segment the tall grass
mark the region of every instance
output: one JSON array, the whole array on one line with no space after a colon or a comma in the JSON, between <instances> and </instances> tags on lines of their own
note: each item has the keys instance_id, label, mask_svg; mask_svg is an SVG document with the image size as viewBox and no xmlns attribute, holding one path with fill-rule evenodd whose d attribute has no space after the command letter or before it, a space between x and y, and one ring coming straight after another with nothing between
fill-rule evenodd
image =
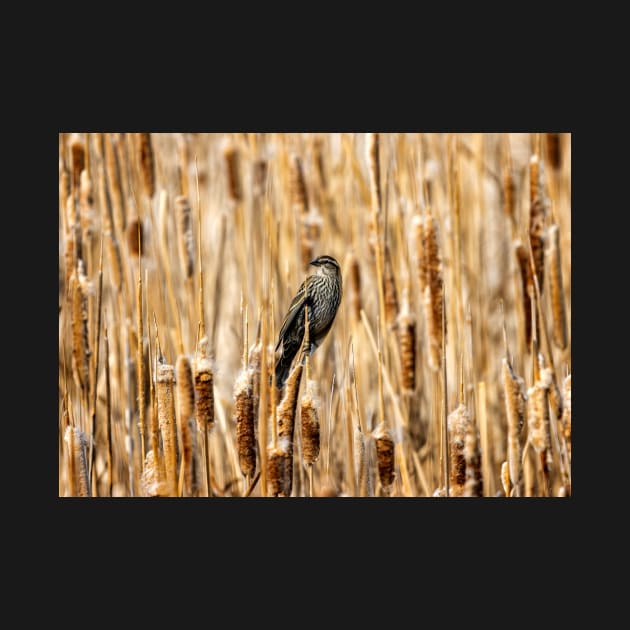
<instances>
[{"instance_id":1,"label":"tall grass","mask_svg":"<svg viewBox=\"0 0 630 630\"><path fill-rule=\"evenodd\" d=\"M313 496L427 497L432 496L567 496L571 494L571 142L570 134L136 133L69 133L59 135L59 496ZM342 265L344 296L331 332L305 366L297 361L282 399L272 383L276 331L314 256L333 255Z\"/></svg>"}]
</instances>

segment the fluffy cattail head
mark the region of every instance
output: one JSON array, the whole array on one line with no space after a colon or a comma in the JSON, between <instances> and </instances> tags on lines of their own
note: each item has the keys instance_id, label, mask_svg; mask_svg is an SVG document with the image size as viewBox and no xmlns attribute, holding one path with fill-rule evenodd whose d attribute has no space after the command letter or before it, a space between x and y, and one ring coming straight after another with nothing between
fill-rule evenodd
<instances>
[{"instance_id":1,"label":"fluffy cattail head","mask_svg":"<svg viewBox=\"0 0 630 630\"><path fill-rule=\"evenodd\" d=\"M400 348L401 373L401 385L404 391L409 392L415 391L416 383L416 323L414 314L411 312L409 302L408 289L404 289L403 293L402 308L398 317L397 324L397 329Z\"/></svg>"},{"instance_id":2,"label":"fluffy cattail head","mask_svg":"<svg viewBox=\"0 0 630 630\"><path fill-rule=\"evenodd\" d=\"M155 190L155 166L153 149L151 135L150 133L138 133L138 143L139 157L141 169L143 187L145 192L149 198L153 197Z\"/></svg>"},{"instance_id":3,"label":"fluffy cattail head","mask_svg":"<svg viewBox=\"0 0 630 630\"><path fill-rule=\"evenodd\" d=\"M174 366L162 362L157 368L156 387L158 410L158 420L163 443L167 485L171 496L176 496L177 492L177 441L175 427L173 386L174 382Z\"/></svg>"},{"instance_id":4,"label":"fluffy cattail head","mask_svg":"<svg viewBox=\"0 0 630 630\"><path fill-rule=\"evenodd\" d=\"M481 471L481 456L479 448L479 440L476 426L471 422L469 422L466 433L464 443L464 457L466 469L465 482L463 495L470 497L478 497L483 496L483 487Z\"/></svg>"},{"instance_id":5,"label":"fluffy cattail head","mask_svg":"<svg viewBox=\"0 0 630 630\"><path fill-rule=\"evenodd\" d=\"M320 449L319 398L317 394L317 383L309 379L306 384L306 392L301 400L301 428L303 457L305 465L311 465L315 463L319 456Z\"/></svg>"},{"instance_id":6,"label":"fluffy cattail head","mask_svg":"<svg viewBox=\"0 0 630 630\"><path fill-rule=\"evenodd\" d=\"M198 355L194 363L195 403L195 417L200 431L204 431L207 428L211 428L214 423L214 400L213 377L212 365L207 355L207 347L208 341L207 337L203 337L199 342L199 346Z\"/></svg>"},{"instance_id":7,"label":"fluffy cattail head","mask_svg":"<svg viewBox=\"0 0 630 630\"><path fill-rule=\"evenodd\" d=\"M87 497L89 494L89 487L87 457L86 453L88 442L86 435L77 428L69 426L65 429L64 440L67 446L69 459L68 472L70 492L71 496L80 496Z\"/></svg>"},{"instance_id":8,"label":"fluffy cattail head","mask_svg":"<svg viewBox=\"0 0 630 630\"><path fill-rule=\"evenodd\" d=\"M537 155L533 155L530 161L530 212L529 235L534 263L535 270L540 290L542 291L544 275L544 227L546 210L542 194L539 163Z\"/></svg>"},{"instance_id":9,"label":"fluffy cattail head","mask_svg":"<svg viewBox=\"0 0 630 630\"><path fill-rule=\"evenodd\" d=\"M85 146L79 134L73 133L70 140L71 159L72 169L72 191L78 191L80 186L80 177L81 173L85 168L85 163L86 159L85 152Z\"/></svg>"},{"instance_id":10,"label":"fluffy cattail head","mask_svg":"<svg viewBox=\"0 0 630 630\"><path fill-rule=\"evenodd\" d=\"M451 496L462 496L464 492L464 488L466 481L466 462L464 454L466 435L469 429L470 421L470 417L467 409L464 404L460 404L447 418L448 426L450 467L449 472L450 490Z\"/></svg>"},{"instance_id":11,"label":"fluffy cattail head","mask_svg":"<svg viewBox=\"0 0 630 630\"><path fill-rule=\"evenodd\" d=\"M176 379L178 407L178 413L177 417L179 429L182 441L182 454L184 462L184 482L187 495L191 493L193 484L193 440L191 432L191 422L194 415L194 391L192 375L192 370L190 360L184 355L179 355L176 364Z\"/></svg>"},{"instance_id":12,"label":"fluffy cattail head","mask_svg":"<svg viewBox=\"0 0 630 630\"><path fill-rule=\"evenodd\" d=\"M536 452L541 453L550 449L549 408L549 402L548 393L552 378L552 374L549 368L541 368L539 378L534 385L528 389L527 396L528 426L529 439L531 444Z\"/></svg>"},{"instance_id":13,"label":"fluffy cattail head","mask_svg":"<svg viewBox=\"0 0 630 630\"><path fill-rule=\"evenodd\" d=\"M516 375L508 361L505 357L502 364L503 381L506 409L508 432L508 463L511 482L515 488L520 489L521 477L521 463L522 449L520 436L524 421L525 405L524 383L522 378Z\"/></svg>"},{"instance_id":14,"label":"fluffy cattail head","mask_svg":"<svg viewBox=\"0 0 630 630\"><path fill-rule=\"evenodd\" d=\"M561 269L559 229L556 224L549 227L547 234L547 248L546 253L549 278L549 285L551 296L553 331L553 339L557 347L564 351L568 343L567 327L563 283Z\"/></svg>"},{"instance_id":15,"label":"fluffy cattail head","mask_svg":"<svg viewBox=\"0 0 630 630\"><path fill-rule=\"evenodd\" d=\"M250 370L242 369L237 378L234 389L235 403L235 414L237 445L240 469L243 475L252 477L256 468L256 444L254 414L254 401Z\"/></svg>"},{"instance_id":16,"label":"fluffy cattail head","mask_svg":"<svg viewBox=\"0 0 630 630\"><path fill-rule=\"evenodd\" d=\"M270 447L267 454L268 480L269 493L273 496L290 496L292 471L290 464L292 460L292 447L287 438L279 438L277 448Z\"/></svg>"}]
</instances>

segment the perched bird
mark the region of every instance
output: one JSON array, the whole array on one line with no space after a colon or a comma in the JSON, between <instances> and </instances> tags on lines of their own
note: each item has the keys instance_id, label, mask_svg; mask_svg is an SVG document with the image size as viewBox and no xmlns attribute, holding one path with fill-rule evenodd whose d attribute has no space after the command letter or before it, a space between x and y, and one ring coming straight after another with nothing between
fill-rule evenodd
<instances>
[{"instance_id":1,"label":"perched bird","mask_svg":"<svg viewBox=\"0 0 630 630\"><path fill-rule=\"evenodd\" d=\"M309 345L308 352L310 356L322 342L333 324L342 296L342 278L339 264L333 256L323 255L309 263L318 268L317 273L308 277L301 285L291 303L282 325L275 350L282 348L275 367L277 389L282 389L288 377L292 361L302 345L305 329L305 308L308 308L309 334Z\"/></svg>"}]
</instances>

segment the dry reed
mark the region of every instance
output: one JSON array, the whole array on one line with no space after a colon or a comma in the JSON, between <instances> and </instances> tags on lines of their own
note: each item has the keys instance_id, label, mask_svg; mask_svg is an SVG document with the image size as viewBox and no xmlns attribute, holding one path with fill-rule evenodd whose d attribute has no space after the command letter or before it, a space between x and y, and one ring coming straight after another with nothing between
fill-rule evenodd
<instances>
[{"instance_id":1,"label":"dry reed","mask_svg":"<svg viewBox=\"0 0 630 630\"><path fill-rule=\"evenodd\" d=\"M172 365L164 363L158 363L156 385L159 426L163 444L167 487L169 496L176 496L177 492L177 443L175 425L173 383L174 385L174 369Z\"/></svg>"},{"instance_id":2,"label":"dry reed","mask_svg":"<svg viewBox=\"0 0 630 630\"><path fill-rule=\"evenodd\" d=\"M553 331L553 338L556 346L562 350L566 348L568 341L567 336L566 315L562 274L562 268L560 254L560 246L559 227L555 224L549 227L547 234L547 262L546 266L549 274L549 285L551 296Z\"/></svg>"}]
</instances>

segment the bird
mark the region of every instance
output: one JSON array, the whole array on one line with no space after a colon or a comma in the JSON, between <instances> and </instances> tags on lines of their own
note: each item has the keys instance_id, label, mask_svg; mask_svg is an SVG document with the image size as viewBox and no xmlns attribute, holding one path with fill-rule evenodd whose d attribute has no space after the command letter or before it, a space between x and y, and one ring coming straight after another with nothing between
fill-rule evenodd
<instances>
[{"instance_id":1,"label":"bird","mask_svg":"<svg viewBox=\"0 0 630 630\"><path fill-rule=\"evenodd\" d=\"M308 264L318 268L316 273L307 277L300 286L290 305L280 330L275 351L281 350L275 365L276 387L280 391L286 382L292 362L302 345L305 329L305 309L308 308L309 333L309 347L306 351L311 355L323 341L332 326L342 298L342 276L340 266L334 257L327 255L321 255Z\"/></svg>"}]
</instances>

